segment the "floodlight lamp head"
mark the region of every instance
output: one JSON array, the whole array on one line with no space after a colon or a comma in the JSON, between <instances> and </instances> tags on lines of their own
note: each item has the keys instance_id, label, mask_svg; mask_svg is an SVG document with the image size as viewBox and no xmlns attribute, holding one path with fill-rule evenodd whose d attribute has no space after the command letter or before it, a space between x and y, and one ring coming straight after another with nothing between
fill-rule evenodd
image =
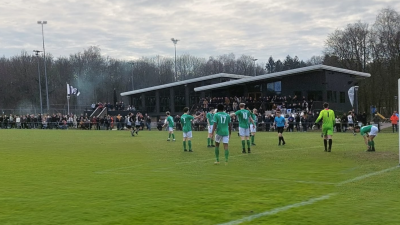
<instances>
[{"instance_id":1,"label":"floodlight lamp head","mask_svg":"<svg viewBox=\"0 0 400 225\"><path fill-rule=\"evenodd\" d=\"M39 52L43 52L39 50L33 50L33 53L34 51L37 57L39 53Z\"/></svg>"},{"instance_id":2,"label":"floodlight lamp head","mask_svg":"<svg viewBox=\"0 0 400 225\"><path fill-rule=\"evenodd\" d=\"M172 38L171 37L171 41L175 44L178 44L176 43L180 40Z\"/></svg>"}]
</instances>

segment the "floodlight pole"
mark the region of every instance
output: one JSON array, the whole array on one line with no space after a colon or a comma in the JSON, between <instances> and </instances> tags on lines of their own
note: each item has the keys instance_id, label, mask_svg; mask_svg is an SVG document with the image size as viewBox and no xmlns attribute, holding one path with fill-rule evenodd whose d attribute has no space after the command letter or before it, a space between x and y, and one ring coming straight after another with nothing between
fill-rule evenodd
<instances>
[{"instance_id":1,"label":"floodlight pole","mask_svg":"<svg viewBox=\"0 0 400 225\"><path fill-rule=\"evenodd\" d=\"M68 113L68 117L70 114L70 106L69 105L70 95L67 94L67 99Z\"/></svg>"},{"instance_id":2,"label":"floodlight pole","mask_svg":"<svg viewBox=\"0 0 400 225\"><path fill-rule=\"evenodd\" d=\"M40 24L42 27L42 34L43 48L44 64L45 81L46 91L47 110L47 113L49 113L49 100L48 83L47 75L46 62L45 46L44 39L44 34L43 25L48 23L46 22L48 21L37 21L37 24Z\"/></svg>"},{"instance_id":3,"label":"floodlight pole","mask_svg":"<svg viewBox=\"0 0 400 225\"><path fill-rule=\"evenodd\" d=\"M359 102L358 97L358 92L359 86L354 86L355 98L356 99L355 102L355 109L357 117L359 113L358 100Z\"/></svg>"},{"instance_id":4,"label":"floodlight pole","mask_svg":"<svg viewBox=\"0 0 400 225\"><path fill-rule=\"evenodd\" d=\"M37 58L38 70L38 75L39 81L38 79L39 85L39 90L40 106L40 110L42 116L43 114L43 106L42 99L41 84L40 67L39 56L39 52L43 52L38 50L33 50L33 53L34 51Z\"/></svg>"},{"instance_id":5,"label":"floodlight pole","mask_svg":"<svg viewBox=\"0 0 400 225\"><path fill-rule=\"evenodd\" d=\"M254 58L253 60L254 64L254 76L256 76L256 61L259 60Z\"/></svg>"},{"instance_id":6,"label":"floodlight pole","mask_svg":"<svg viewBox=\"0 0 400 225\"><path fill-rule=\"evenodd\" d=\"M177 39L171 38L171 40L174 44L175 50L175 78L177 78L177 74L176 61L176 45L179 40Z\"/></svg>"},{"instance_id":7,"label":"floodlight pole","mask_svg":"<svg viewBox=\"0 0 400 225\"><path fill-rule=\"evenodd\" d=\"M131 81L132 79L132 90L134 90L134 83L133 79L134 75L134 62L131 62L132 70Z\"/></svg>"}]
</instances>

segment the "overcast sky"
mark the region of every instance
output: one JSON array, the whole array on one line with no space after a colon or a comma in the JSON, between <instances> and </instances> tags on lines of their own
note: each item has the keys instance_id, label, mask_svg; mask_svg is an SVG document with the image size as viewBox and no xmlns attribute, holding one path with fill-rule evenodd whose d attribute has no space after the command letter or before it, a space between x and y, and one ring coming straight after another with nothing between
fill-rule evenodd
<instances>
[{"instance_id":1,"label":"overcast sky","mask_svg":"<svg viewBox=\"0 0 400 225\"><path fill-rule=\"evenodd\" d=\"M389 7L400 10L400 0L285 0L281 1L265 0L99 0L1 0L0 9L0 56L10 57L19 54L24 50L30 53L35 49L42 50L41 26L37 24L37 20L47 20L48 24L44 26L44 32L46 52L56 57L65 56L82 51L90 46L99 46L102 50L102 54L114 58L130 60L146 56L160 56L174 57L174 46L170 38L180 39L177 45L177 55L185 53L204 58L232 53L238 57L243 54L257 58L259 63L266 62L271 55L276 59L284 59L286 55L297 56L304 61L315 55L321 55L326 37L336 29L343 28L348 24L360 21L372 24L381 9Z\"/></svg>"}]
</instances>

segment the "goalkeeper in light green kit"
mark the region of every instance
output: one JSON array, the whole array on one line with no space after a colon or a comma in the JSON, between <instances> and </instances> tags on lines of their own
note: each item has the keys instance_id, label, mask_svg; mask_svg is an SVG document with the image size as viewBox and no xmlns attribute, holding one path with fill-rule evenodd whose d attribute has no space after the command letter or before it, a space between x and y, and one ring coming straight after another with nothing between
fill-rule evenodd
<instances>
[{"instance_id":1,"label":"goalkeeper in light green kit","mask_svg":"<svg viewBox=\"0 0 400 225\"><path fill-rule=\"evenodd\" d=\"M218 112L214 115L214 124L212 132L212 136L216 130L215 141L216 145L215 150L216 161L215 164L219 164L219 148L220 142L223 142L223 144L225 152L225 158L226 164L228 161L229 153L228 146L229 140L231 133L231 120L230 115L229 115L222 110L224 110L224 106L220 103L217 107Z\"/></svg>"},{"instance_id":2,"label":"goalkeeper in light green kit","mask_svg":"<svg viewBox=\"0 0 400 225\"><path fill-rule=\"evenodd\" d=\"M330 152L331 152L332 142L333 129L335 124L335 115L333 110L329 109L329 104L325 102L323 105L324 109L320 112L319 116L315 122L315 124L317 124L322 118L323 122L322 129L324 139L324 143L325 151ZM329 148L327 148L328 141L329 139ZM313 125L313 130L314 128L316 125Z\"/></svg>"}]
</instances>

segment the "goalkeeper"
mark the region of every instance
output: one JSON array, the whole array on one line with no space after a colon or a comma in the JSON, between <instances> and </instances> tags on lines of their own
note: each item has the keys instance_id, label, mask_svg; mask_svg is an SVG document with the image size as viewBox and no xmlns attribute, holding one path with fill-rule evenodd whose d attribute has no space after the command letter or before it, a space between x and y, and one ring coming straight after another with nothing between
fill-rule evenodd
<instances>
[{"instance_id":1,"label":"goalkeeper","mask_svg":"<svg viewBox=\"0 0 400 225\"><path fill-rule=\"evenodd\" d=\"M335 115L333 110L329 109L329 104L325 102L323 105L324 109L320 112L319 116L315 122L314 126L313 124L313 130L316 125L321 119L323 120L322 131L324 142L325 152L331 152L332 142L333 128L335 124ZM329 149L328 146L328 141L329 143Z\"/></svg>"}]
</instances>

